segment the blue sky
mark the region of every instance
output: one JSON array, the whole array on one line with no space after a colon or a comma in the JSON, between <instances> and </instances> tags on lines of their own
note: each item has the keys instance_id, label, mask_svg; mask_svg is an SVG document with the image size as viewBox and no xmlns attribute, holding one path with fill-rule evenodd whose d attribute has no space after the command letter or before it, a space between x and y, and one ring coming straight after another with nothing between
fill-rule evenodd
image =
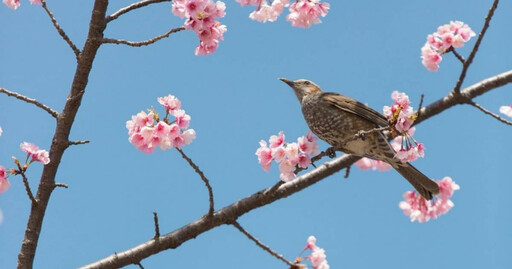
<instances>
[{"instance_id":1,"label":"blue sky","mask_svg":"<svg viewBox=\"0 0 512 269\"><path fill-rule=\"evenodd\" d=\"M451 20L462 20L477 32L481 29L491 1L352 1L329 1L332 9L322 23L308 29L292 28L282 15L277 22L262 24L247 19L252 9L227 0L227 17L220 19L229 29L215 54L199 58L192 53L199 40L192 32L180 32L149 47L137 48L112 45L103 45L97 55L82 104L71 132L71 139L91 139L91 144L68 148L55 180L68 184L70 189L58 189L53 193L44 222L35 261L35 268L71 268L80 266L147 241L153 236L152 211L158 211L162 233L168 233L202 216L208 209L207 193L200 179L175 151L157 151L149 156L140 152L127 142L126 120L141 110L158 105L156 97L172 94L181 99L183 107L192 117L191 126L197 133L197 139L183 150L197 163L210 179L218 209L273 184L280 178L275 165L268 174L261 169L254 154L259 141L283 130L290 142L308 131L294 93L278 77L312 79L325 90L339 92L357 99L379 110L391 102L390 95L393 90L405 91L416 107L423 92L426 105L444 96L454 87L462 66L453 56L445 56L439 72L429 72L421 65L420 50L427 35ZM397 206L402 193L412 188L395 172L370 172L353 169L348 180L338 173L297 194L246 214L238 220L251 233L292 261L300 251L309 235L315 235L319 246L325 248L330 268L430 268L437 265L443 268L508 268L512 263L512 211L508 210L511 203L510 146L511 129L470 106L458 106L419 125L415 137L426 145L426 157L415 162L416 167L432 178L452 177L462 188L453 197L455 208L437 220L421 224L410 222ZM42 8L22 0L22 7L15 12L1 5L0 86L32 97L60 111L66 99L75 69L74 55L52 26ZM162 252L143 261L145 268L287 268L284 264L255 246L233 227L222 226L185 243L179 249ZM28 140L48 150L55 127L54 119L38 108L2 95L0 99L0 124L5 132L0 139L0 164L10 168L12 155L23 158L18 144ZM465 81L467 86L512 68L510 1L502 1ZM10 190L0 196L4 220L0 227L0 268L14 268L23 236L30 205L20 178L12 177ZM172 15L169 3L156 5L126 15L108 25L105 37L139 40L150 38L182 24L182 20ZM50 8L73 41L81 48L85 39L93 1L57 1L49 1ZM499 106L512 103L512 85L507 85L476 99L478 103L497 113ZM31 186L36 189L42 165L34 164L28 173ZM129 1L110 1L109 14L127 5ZM458 52L466 57L475 39Z\"/></svg>"}]
</instances>

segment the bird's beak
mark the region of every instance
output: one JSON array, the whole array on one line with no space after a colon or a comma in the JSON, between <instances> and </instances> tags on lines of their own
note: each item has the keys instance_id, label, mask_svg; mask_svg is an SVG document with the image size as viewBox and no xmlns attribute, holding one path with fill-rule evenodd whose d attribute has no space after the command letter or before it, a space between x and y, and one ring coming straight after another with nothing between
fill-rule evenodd
<instances>
[{"instance_id":1,"label":"bird's beak","mask_svg":"<svg viewBox=\"0 0 512 269\"><path fill-rule=\"evenodd\" d=\"M287 84L291 87L293 87L294 83L294 82L289 80L285 78L279 78L279 80L280 80Z\"/></svg>"}]
</instances>

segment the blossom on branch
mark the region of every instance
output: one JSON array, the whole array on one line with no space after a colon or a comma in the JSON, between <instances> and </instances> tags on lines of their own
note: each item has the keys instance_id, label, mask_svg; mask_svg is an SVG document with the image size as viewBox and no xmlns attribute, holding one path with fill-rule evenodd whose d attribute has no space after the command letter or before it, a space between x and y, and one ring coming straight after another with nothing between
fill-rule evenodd
<instances>
[{"instance_id":1,"label":"blossom on branch","mask_svg":"<svg viewBox=\"0 0 512 269\"><path fill-rule=\"evenodd\" d=\"M508 106L501 106L499 110L500 112L501 113L502 113L512 118L512 105ZM0 130L0 135L1 133L1 128Z\"/></svg>"},{"instance_id":2,"label":"blossom on branch","mask_svg":"<svg viewBox=\"0 0 512 269\"><path fill-rule=\"evenodd\" d=\"M468 25L460 21L451 21L450 23L438 27L437 31L427 36L427 41L421 49L422 64L430 71L437 71L439 68L439 64L442 59L442 55L456 48L463 47L465 42L469 42L470 38L476 35Z\"/></svg>"},{"instance_id":3,"label":"blossom on branch","mask_svg":"<svg viewBox=\"0 0 512 269\"><path fill-rule=\"evenodd\" d=\"M186 30L192 29L200 39L200 44L196 47L195 52L196 55L207 55L215 52L218 46L219 40L223 40L223 35L227 30L226 26L221 24L216 18L220 18L225 16L225 3L221 1L214 2L211 0L174 0L172 6L172 12L181 18L187 18L184 24Z\"/></svg>"},{"instance_id":4,"label":"blossom on branch","mask_svg":"<svg viewBox=\"0 0 512 269\"><path fill-rule=\"evenodd\" d=\"M411 222L417 221L420 222L426 222L431 219L435 219L441 215L446 214L455 205L450 199L453 195L454 191L460 189L460 186L455 183L450 177L446 177L441 180L436 181L440 189L440 194L430 201L427 200L420 195L415 191L406 191L403 196L405 200L399 203L399 208L403 210L404 214L410 217Z\"/></svg>"},{"instance_id":5,"label":"blossom on branch","mask_svg":"<svg viewBox=\"0 0 512 269\"><path fill-rule=\"evenodd\" d=\"M3 0L3 3L8 7L14 10L15 10L20 7L21 4L20 4L19 0ZM41 5L41 0L29 0L31 4L40 5Z\"/></svg>"},{"instance_id":6,"label":"blossom on branch","mask_svg":"<svg viewBox=\"0 0 512 269\"><path fill-rule=\"evenodd\" d=\"M311 250L311 254L310 255L303 258L297 258L296 261L308 260L312 263L313 269L329 269L330 267L326 259L325 250L321 248L316 245L316 239L313 235L307 238L307 243L303 251L310 250Z\"/></svg>"},{"instance_id":7,"label":"blossom on branch","mask_svg":"<svg viewBox=\"0 0 512 269\"><path fill-rule=\"evenodd\" d=\"M316 156L319 152L319 148L315 138L310 131L306 136L300 137L297 140L298 142L289 143L285 142L285 135L281 130L278 135L272 135L269 140L269 143L263 140L259 142L260 146L255 153L258 157L258 161L262 167L264 171L268 172L271 166L272 160L279 164L280 176L281 180L285 182L293 180L296 176L294 172L297 166L301 168L307 168L311 163L311 156Z\"/></svg>"},{"instance_id":8,"label":"blossom on branch","mask_svg":"<svg viewBox=\"0 0 512 269\"><path fill-rule=\"evenodd\" d=\"M158 103L165 107L166 115L161 120L154 110L148 110L148 113L142 111L137 114L132 116L132 119L126 122L126 127L128 130L129 140L136 148L145 153L152 153L158 146L163 150L175 147L180 148L191 143L196 137L196 132L192 129L188 129L191 118L185 111L181 109L181 102L175 96L170 95L157 98ZM169 116L173 116L174 120L170 121Z\"/></svg>"},{"instance_id":9,"label":"blossom on branch","mask_svg":"<svg viewBox=\"0 0 512 269\"><path fill-rule=\"evenodd\" d=\"M25 142L23 142L20 146L21 150L27 153L27 160L30 156L31 157L31 161L29 162L33 162L35 161L40 162L46 165L50 162L49 153L45 150L41 149L37 146L31 143Z\"/></svg>"}]
</instances>

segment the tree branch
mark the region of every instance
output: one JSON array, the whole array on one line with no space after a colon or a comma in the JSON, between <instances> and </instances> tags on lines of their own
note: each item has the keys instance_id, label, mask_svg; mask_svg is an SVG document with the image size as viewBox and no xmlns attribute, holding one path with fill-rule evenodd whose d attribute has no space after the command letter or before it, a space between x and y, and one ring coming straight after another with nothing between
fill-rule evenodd
<instances>
[{"instance_id":1,"label":"tree branch","mask_svg":"<svg viewBox=\"0 0 512 269\"><path fill-rule=\"evenodd\" d=\"M120 39L114 39L106 38L102 39L102 43L109 44L117 44L117 45L121 44L130 46L135 47L140 47L149 45L154 43L164 38L168 37L172 34L186 29L185 28L184 26L180 26L182 27L173 28L164 34L155 37L144 41L140 41L136 42L132 41L128 41Z\"/></svg>"},{"instance_id":2,"label":"tree branch","mask_svg":"<svg viewBox=\"0 0 512 269\"><path fill-rule=\"evenodd\" d=\"M54 26L58 32L61 37L63 38L73 51L77 59L80 55L80 51L74 44L64 31L60 26L57 21L53 14L48 8L46 2L46 0L41 0L41 3L43 8L46 12L50 18Z\"/></svg>"},{"instance_id":3,"label":"tree branch","mask_svg":"<svg viewBox=\"0 0 512 269\"><path fill-rule=\"evenodd\" d=\"M493 4L489 10L488 15L486 16L484 25L472 50L467 60L465 61L464 61L462 70L456 85L455 86L452 92L459 93L460 89L465 78L466 74L466 73L474 58L481 42L490 24L490 22L495 11L498 5L499 0L494 0Z\"/></svg>"},{"instance_id":4,"label":"tree branch","mask_svg":"<svg viewBox=\"0 0 512 269\"><path fill-rule=\"evenodd\" d=\"M130 5L126 7L120 9L114 13L110 15L105 18L106 23L108 23L116 19L122 15L131 11L151 4L165 2L172 2L172 0L144 0L139 2Z\"/></svg>"},{"instance_id":5,"label":"tree branch","mask_svg":"<svg viewBox=\"0 0 512 269\"><path fill-rule=\"evenodd\" d=\"M213 191L208 179L195 163L179 148L175 148L181 155L189 164L201 178L208 190L209 198L209 207L208 216L212 218L214 211L214 202Z\"/></svg>"},{"instance_id":6,"label":"tree branch","mask_svg":"<svg viewBox=\"0 0 512 269\"><path fill-rule=\"evenodd\" d=\"M90 140L78 140L76 141L68 141L68 145L79 145L86 144L90 143Z\"/></svg>"},{"instance_id":7,"label":"tree branch","mask_svg":"<svg viewBox=\"0 0 512 269\"><path fill-rule=\"evenodd\" d=\"M157 212L153 212L154 219L155 233L153 239L156 240L160 237L160 233L158 217Z\"/></svg>"},{"instance_id":8,"label":"tree branch","mask_svg":"<svg viewBox=\"0 0 512 269\"><path fill-rule=\"evenodd\" d=\"M185 242L196 237L201 234L220 225L233 223L238 218L254 209L261 207L298 192L335 173L349 166L360 158L349 154L346 154L336 159L326 162L317 168L296 178L292 181L286 183L278 182L273 186L255 193L247 197L237 201L215 212L211 218L205 216L159 238L159 241L151 240L134 247L125 251L111 255L88 265L83 266L82 269L117 268L132 264L159 252L169 249L175 249ZM421 118L416 119L416 123L426 120L456 105L465 103L466 97L471 99L491 90L512 82L512 70L493 77L489 78L470 86L465 89L458 95L451 93L445 97L421 109Z\"/></svg>"},{"instance_id":9,"label":"tree branch","mask_svg":"<svg viewBox=\"0 0 512 269\"><path fill-rule=\"evenodd\" d=\"M261 242L247 231L236 221L235 221L231 224L235 227L257 245L261 248L269 253L273 256L290 266L294 266L294 264L290 261L285 258L280 254L274 251L269 247Z\"/></svg>"},{"instance_id":10,"label":"tree branch","mask_svg":"<svg viewBox=\"0 0 512 269\"><path fill-rule=\"evenodd\" d=\"M52 110L44 109L57 118L57 123L49 153L51 162L44 166L35 199L38 201L38 206L32 207L29 216L21 249L18 255L18 268L32 268L35 255L45 213L51 194L55 188L55 177L64 152L69 146L69 135L87 85L89 76L97 51L100 47L106 25L105 20L105 15L108 4L108 0L95 0L90 22L88 36L85 42L83 50L78 58L76 70L69 94L62 112L58 114Z\"/></svg>"},{"instance_id":11,"label":"tree branch","mask_svg":"<svg viewBox=\"0 0 512 269\"><path fill-rule=\"evenodd\" d=\"M490 111L478 104L471 100L469 100L468 103L469 104L477 108L486 114L491 116L503 123L507 124L508 125L512 125L512 122L505 119L494 113Z\"/></svg>"},{"instance_id":12,"label":"tree branch","mask_svg":"<svg viewBox=\"0 0 512 269\"><path fill-rule=\"evenodd\" d=\"M0 88L0 93L4 93L7 95L29 103L33 104L49 113L49 114L55 118L58 118L59 114L58 112L47 106L41 103L36 100L20 94L19 93L10 91L4 88Z\"/></svg>"}]
</instances>

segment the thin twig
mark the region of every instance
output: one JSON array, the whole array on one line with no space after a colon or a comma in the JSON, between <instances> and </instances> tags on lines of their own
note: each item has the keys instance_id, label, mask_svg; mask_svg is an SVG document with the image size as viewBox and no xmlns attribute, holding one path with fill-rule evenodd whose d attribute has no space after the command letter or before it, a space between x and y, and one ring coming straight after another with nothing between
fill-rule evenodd
<instances>
[{"instance_id":1,"label":"thin twig","mask_svg":"<svg viewBox=\"0 0 512 269\"><path fill-rule=\"evenodd\" d=\"M49 114L55 118L59 117L59 113L51 108L41 103L36 100L20 94L19 93L10 91L4 88L0 88L0 93L4 93L9 96L14 97L25 102L33 104L49 113Z\"/></svg>"},{"instance_id":2,"label":"thin twig","mask_svg":"<svg viewBox=\"0 0 512 269\"><path fill-rule=\"evenodd\" d=\"M59 187L66 188L67 190L68 186L68 185L64 183L56 183L55 182L54 187Z\"/></svg>"},{"instance_id":3,"label":"thin twig","mask_svg":"<svg viewBox=\"0 0 512 269\"><path fill-rule=\"evenodd\" d=\"M153 238L156 240L160 237L159 223L158 218L157 212L153 212L154 219L155 233Z\"/></svg>"},{"instance_id":4,"label":"thin twig","mask_svg":"<svg viewBox=\"0 0 512 269\"><path fill-rule=\"evenodd\" d=\"M195 163L179 148L176 148L177 150L182 156L189 164L201 178L208 190L209 196L209 210L208 215L209 217L213 216L214 210L214 202L213 191L208 179Z\"/></svg>"},{"instance_id":5,"label":"thin twig","mask_svg":"<svg viewBox=\"0 0 512 269\"><path fill-rule=\"evenodd\" d=\"M293 263L285 258L280 254L274 251L269 247L261 242L247 231L236 221L235 221L231 224L234 226L241 232L254 242L261 248L271 254L271 255L284 262L288 265L290 266L294 266L294 263Z\"/></svg>"},{"instance_id":6,"label":"thin twig","mask_svg":"<svg viewBox=\"0 0 512 269\"><path fill-rule=\"evenodd\" d=\"M507 124L508 125L512 125L512 122L507 120L492 112L488 110L480 105L476 103L472 100L470 100L469 99L468 104L473 106L477 108L486 114L491 116L503 123Z\"/></svg>"},{"instance_id":7,"label":"thin twig","mask_svg":"<svg viewBox=\"0 0 512 269\"><path fill-rule=\"evenodd\" d=\"M116 19L122 15L128 12L145 6L156 3L165 2L172 2L172 0L145 0L138 2L130 5L126 7L120 9L114 13L110 15L105 18L106 23L108 23Z\"/></svg>"},{"instance_id":8,"label":"thin twig","mask_svg":"<svg viewBox=\"0 0 512 269\"><path fill-rule=\"evenodd\" d=\"M70 141L69 140L68 145L80 145L90 143L90 140L78 140L76 141Z\"/></svg>"},{"instance_id":9,"label":"thin twig","mask_svg":"<svg viewBox=\"0 0 512 269\"><path fill-rule=\"evenodd\" d=\"M344 178L348 178L350 173L351 167L352 166L347 166L347 169L346 167Z\"/></svg>"},{"instance_id":10,"label":"thin twig","mask_svg":"<svg viewBox=\"0 0 512 269\"><path fill-rule=\"evenodd\" d=\"M138 262L134 264L137 265L138 265L140 269L144 269L144 268L141 263L142 262Z\"/></svg>"},{"instance_id":11,"label":"thin twig","mask_svg":"<svg viewBox=\"0 0 512 269\"><path fill-rule=\"evenodd\" d=\"M453 47L450 47L449 51L451 51L460 62L464 65L466 61L465 60L463 56L462 56L458 53L456 51Z\"/></svg>"},{"instance_id":12,"label":"thin twig","mask_svg":"<svg viewBox=\"0 0 512 269\"><path fill-rule=\"evenodd\" d=\"M15 160L16 166L17 164L18 169L16 172L16 174L20 174L22 177L23 181L27 194L32 202L33 206L37 206L38 203L33 194L29 185L28 179L27 178L25 174L26 165L23 166L23 169L22 167L18 160Z\"/></svg>"},{"instance_id":13,"label":"thin twig","mask_svg":"<svg viewBox=\"0 0 512 269\"><path fill-rule=\"evenodd\" d=\"M423 104L424 98L424 94L421 94L420 99L419 106L416 114L416 118L419 118L421 113L420 114Z\"/></svg>"},{"instance_id":14,"label":"thin twig","mask_svg":"<svg viewBox=\"0 0 512 269\"><path fill-rule=\"evenodd\" d=\"M106 38L102 39L102 43L111 44L122 44L134 47L138 47L145 46L152 44L164 38L168 37L172 34L186 29L185 28L184 26L180 26L182 27L173 28L164 34L155 37L144 41L137 41L139 42L132 41L128 41L120 39L114 39Z\"/></svg>"},{"instance_id":15,"label":"thin twig","mask_svg":"<svg viewBox=\"0 0 512 269\"><path fill-rule=\"evenodd\" d=\"M46 12L50 18L54 26L60 35L67 43L73 51L77 59L78 59L79 55L80 55L80 51L74 44L64 31L60 26L57 21L53 14L48 8L46 4L46 0L41 0L41 3L43 8Z\"/></svg>"},{"instance_id":16,"label":"thin twig","mask_svg":"<svg viewBox=\"0 0 512 269\"><path fill-rule=\"evenodd\" d=\"M486 16L484 25L470 54L467 60L464 62L462 70L458 80L453 90L456 94L460 94L460 89L465 78L466 74L466 73L474 58L481 42L489 26L492 17L498 5L499 0L494 0L493 4L489 10L488 15Z\"/></svg>"}]
</instances>

